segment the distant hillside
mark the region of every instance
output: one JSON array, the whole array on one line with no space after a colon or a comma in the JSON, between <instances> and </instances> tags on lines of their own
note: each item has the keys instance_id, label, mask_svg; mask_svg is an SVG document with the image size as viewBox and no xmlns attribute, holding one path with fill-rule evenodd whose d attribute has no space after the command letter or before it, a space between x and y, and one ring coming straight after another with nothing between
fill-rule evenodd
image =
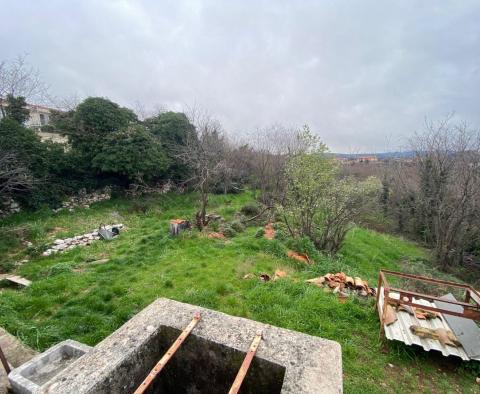
<instances>
[{"instance_id":1,"label":"distant hillside","mask_svg":"<svg viewBox=\"0 0 480 394\"><path fill-rule=\"evenodd\" d=\"M396 152L392 152L370 153L358 153L354 154L342 153L333 153L331 154L338 158L353 159L368 156L376 156L380 160L384 159L401 158L412 158L416 154L412 151L400 151Z\"/></svg>"}]
</instances>

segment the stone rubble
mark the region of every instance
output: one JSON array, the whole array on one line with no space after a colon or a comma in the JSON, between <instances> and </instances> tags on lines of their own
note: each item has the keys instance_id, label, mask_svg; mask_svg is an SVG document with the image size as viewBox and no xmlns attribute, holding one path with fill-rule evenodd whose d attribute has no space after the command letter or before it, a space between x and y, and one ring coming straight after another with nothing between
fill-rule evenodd
<instances>
[{"instance_id":1,"label":"stone rubble","mask_svg":"<svg viewBox=\"0 0 480 394\"><path fill-rule=\"evenodd\" d=\"M162 183L152 186L141 184L129 184L129 188L126 192L126 195L131 198L134 197L138 197L143 195L156 194L165 194L175 189L175 184L169 179L166 183Z\"/></svg>"},{"instance_id":2,"label":"stone rubble","mask_svg":"<svg viewBox=\"0 0 480 394\"><path fill-rule=\"evenodd\" d=\"M98 240L101 238L99 234L98 229L95 229L91 232L69 238L63 239L56 239L50 247L41 254L44 256L49 256L56 253L66 251L74 248L79 246L83 246L90 245L94 241ZM108 230L110 230L114 227L121 229L125 226L122 224L114 224L112 225L107 225L104 227Z\"/></svg>"},{"instance_id":3,"label":"stone rubble","mask_svg":"<svg viewBox=\"0 0 480 394\"><path fill-rule=\"evenodd\" d=\"M0 218L2 218L14 213L17 213L21 211L21 209L20 205L16 201L9 197L0 202Z\"/></svg>"},{"instance_id":4,"label":"stone rubble","mask_svg":"<svg viewBox=\"0 0 480 394\"><path fill-rule=\"evenodd\" d=\"M66 201L62 203L62 206L52 211L56 213L62 210L67 209L71 212L76 208L89 208L90 204L97 202L108 200L111 198L111 191L110 187L105 187L103 190L94 192L87 194L83 188L78 195L70 198Z\"/></svg>"}]
</instances>

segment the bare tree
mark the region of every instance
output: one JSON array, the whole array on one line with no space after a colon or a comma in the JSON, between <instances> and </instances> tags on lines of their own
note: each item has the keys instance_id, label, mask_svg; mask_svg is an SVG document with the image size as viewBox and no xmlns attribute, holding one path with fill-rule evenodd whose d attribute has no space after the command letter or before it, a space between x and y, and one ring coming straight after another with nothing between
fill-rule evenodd
<instances>
[{"instance_id":1,"label":"bare tree","mask_svg":"<svg viewBox=\"0 0 480 394\"><path fill-rule=\"evenodd\" d=\"M226 172L228 167L226 159L227 143L220 123L214 119L205 112L198 109L189 111L190 122L196 126L196 133L188 137L186 142L176 156L181 162L188 166L191 172L191 176L186 182L191 185L200 195L200 201L199 208L196 214L196 224L198 229L201 230L208 224L207 210L209 199L209 193L211 193L221 174Z\"/></svg>"},{"instance_id":2,"label":"bare tree","mask_svg":"<svg viewBox=\"0 0 480 394\"><path fill-rule=\"evenodd\" d=\"M27 61L27 55L18 55L15 59L8 61L4 61L0 62L0 99L3 100L9 95L16 97L23 97L28 101L42 101L48 97L48 89L40 77L39 71L29 65ZM5 116L4 108L0 105L0 111L2 111L2 115Z\"/></svg>"},{"instance_id":3,"label":"bare tree","mask_svg":"<svg viewBox=\"0 0 480 394\"><path fill-rule=\"evenodd\" d=\"M450 116L439 122L426 122L425 132L416 135L412 142L416 153L415 162L417 166L419 184L418 189L418 211L425 235L426 241L434 246L436 259L444 269L453 264L461 262L472 226L477 225L479 217L478 208L478 197L480 190L480 133L476 130L470 130L465 122L452 124Z\"/></svg>"},{"instance_id":4,"label":"bare tree","mask_svg":"<svg viewBox=\"0 0 480 394\"><path fill-rule=\"evenodd\" d=\"M286 127L276 124L264 129L258 130L251 138L253 148L252 161L252 184L254 192L258 189L260 192L260 198L262 202L268 205L281 201L284 197L285 186L284 181L284 168L288 157L306 148L299 136L300 130Z\"/></svg>"},{"instance_id":5,"label":"bare tree","mask_svg":"<svg viewBox=\"0 0 480 394\"><path fill-rule=\"evenodd\" d=\"M0 153L0 195L2 198L9 197L12 193L29 190L33 185L33 178L30 174L29 170L20 163L14 154L8 153Z\"/></svg>"}]
</instances>

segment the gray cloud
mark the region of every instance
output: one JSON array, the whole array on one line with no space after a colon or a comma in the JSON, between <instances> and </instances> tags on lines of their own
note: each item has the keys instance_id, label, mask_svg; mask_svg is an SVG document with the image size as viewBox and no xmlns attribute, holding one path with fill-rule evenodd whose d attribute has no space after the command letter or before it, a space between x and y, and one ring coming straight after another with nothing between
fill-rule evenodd
<instances>
[{"instance_id":1,"label":"gray cloud","mask_svg":"<svg viewBox=\"0 0 480 394\"><path fill-rule=\"evenodd\" d=\"M480 2L467 0L434 2L392 1L190 1L16 1L0 0L2 59L28 51L31 63L37 66L56 95L102 95L129 107L139 101L150 107L158 105L176 110L196 102L217 116L231 134L244 134L273 123L297 126L308 123L334 151L378 151L398 148L413 131L422 127L424 117L438 118L452 111L475 126L480 126L480 23Z\"/></svg>"}]
</instances>

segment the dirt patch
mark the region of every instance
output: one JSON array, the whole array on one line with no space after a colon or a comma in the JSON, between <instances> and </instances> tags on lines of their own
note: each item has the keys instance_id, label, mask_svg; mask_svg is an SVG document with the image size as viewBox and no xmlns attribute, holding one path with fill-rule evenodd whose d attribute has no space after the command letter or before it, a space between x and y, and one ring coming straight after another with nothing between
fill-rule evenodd
<instances>
[{"instance_id":1,"label":"dirt patch","mask_svg":"<svg viewBox=\"0 0 480 394\"><path fill-rule=\"evenodd\" d=\"M48 231L47 235L52 236L50 235L54 235L60 232L64 232L69 230L68 229L64 227L54 227L54 228L49 231Z\"/></svg>"}]
</instances>

